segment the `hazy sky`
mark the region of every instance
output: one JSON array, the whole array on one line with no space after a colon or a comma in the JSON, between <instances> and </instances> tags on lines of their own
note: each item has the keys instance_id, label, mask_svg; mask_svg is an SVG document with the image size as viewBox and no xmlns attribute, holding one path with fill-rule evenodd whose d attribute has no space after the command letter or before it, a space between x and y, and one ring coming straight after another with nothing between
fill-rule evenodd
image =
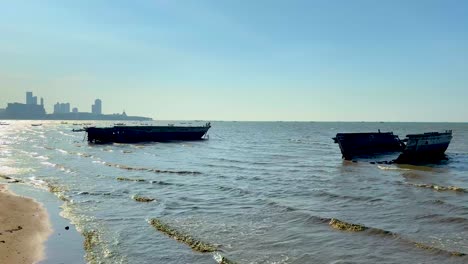
<instances>
[{"instance_id":1,"label":"hazy sky","mask_svg":"<svg viewBox=\"0 0 468 264\"><path fill-rule=\"evenodd\" d=\"M468 1L392 0L342 0L338 1L288 0L281 1L269 0L78 0L0 1L0 108L4 108L7 102L25 101L25 91L32 91L39 97L44 97L48 113L57 101L70 103L83 111L91 112L91 105L96 98L102 99L104 113L122 112L125 108L127 114L148 116L159 119L260 120L427 121L468 121Z\"/></svg>"}]
</instances>

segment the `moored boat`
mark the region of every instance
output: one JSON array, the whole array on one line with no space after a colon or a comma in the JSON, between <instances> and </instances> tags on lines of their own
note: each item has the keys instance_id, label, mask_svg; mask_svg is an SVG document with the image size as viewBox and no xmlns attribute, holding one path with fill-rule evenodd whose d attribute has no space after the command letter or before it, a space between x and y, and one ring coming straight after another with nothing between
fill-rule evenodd
<instances>
[{"instance_id":1,"label":"moored boat","mask_svg":"<svg viewBox=\"0 0 468 264\"><path fill-rule=\"evenodd\" d=\"M126 143L149 142L180 141L178 140L202 140L211 126L210 122L202 126L127 126L117 126L100 128L96 127L87 127L83 129L87 132L88 142L95 143Z\"/></svg>"},{"instance_id":2,"label":"moored boat","mask_svg":"<svg viewBox=\"0 0 468 264\"><path fill-rule=\"evenodd\" d=\"M389 152L398 152L403 150L404 145L401 141L398 136L393 134L393 132L380 132L380 129L378 132L356 133L338 133L334 139L335 143L338 143L342 154L343 158L349 160L355 157L373 155Z\"/></svg>"},{"instance_id":3,"label":"moored boat","mask_svg":"<svg viewBox=\"0 0 468 264\"><path fill-rule=\"evenodd\" d=\"M439 160L445 158L445 153L451 141L452 137L452 130L448 130L444 132L431 132L420 134L413 134L407 135L405 140L406 142L406 146L403 151L401 155L394 162L401 163L406 163L411 162Z\"/></svg>"}]
</instances>

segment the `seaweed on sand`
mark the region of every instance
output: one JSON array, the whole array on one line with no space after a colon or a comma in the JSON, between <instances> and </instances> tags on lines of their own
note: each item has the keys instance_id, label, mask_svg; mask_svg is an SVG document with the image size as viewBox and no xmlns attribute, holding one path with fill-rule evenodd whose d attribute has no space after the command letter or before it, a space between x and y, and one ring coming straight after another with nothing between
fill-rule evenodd
<instances>
[{"instance_id":1,"label":"seaweed on sand","mask_svg":"<svg viewBox=\"0 0 468 264\"><path fill-rule=\"evenodd\" d=\"M85 250L88 251L90 251L97 243L97 232L95 231L85 231L83 232L84 240L83 245Z\"/></svg>"},{"instance_id":2,"label":"seaweed on sand","mask_svg":"<svg viewBox=\"0 0 468 264\"><path fill-rule=\"evenodd\" d=\"M182 233L172 228L158 219L154 218L150 220L150 224L159 231L174 239L191 247L193 250L204 253L205 252L214 252L218 249L216 246L206 243L191 237L191 236Z\"/></svg>"},{"instance_id":3,"label":"seaweed on sand","mask_svg":"<svg viewBox=\"0 0 468 264\"><path fill-rule=\"evenodd\" d=\"M140 202L151 202L155 200L156 199L152 198L146 197L135 195L132 197L135 201Z\"/></svg>"},{"instance_id":4,"label":"seaweed on sand","mask_svg":"<svg viewBox=\"0 0 468 264\"><path fill-rule=\"evenodd\" d=\"M54 185L50 183L48 183L47 186L49 190L49 192L53 193L60 199L65 202L69 202L69 199L66 198L64 194L63 195L64 189L60 186Z\"/></svg>"},{"instance_id":5,"label":"seaweed on sand","mask_svg":"<svg viewBox=\"0 0 468 264\"><path fill-rule=\"evenodd\" d=\"M218 251L218 247L214 245L198 240L188 235L178 231L172 228L168 225L164 223L160 220L156 218L150 219L150 224L159 231L172 238L178 241L187 245L193 249L191 250L197 251L203 253L211 252L215 252L214 256L213 256L217 263L222 264L236 264L236 262L230 260L224 256L221 255Z\"/></svg>"},{"instance_id":6,"label":"seaweed on sand","mask_svg":"<svg viewBox=\"0 0 468 264\"><path fill-rule=\"evenodd\" d=\"M466 255L467 254L455 251L449 251L445 250L435 247L417 242L412 243L418 248L434 252L445 253L452 255L452 256L461 257Z\"/></svg>"},{"instance_id":7,"label":"seaweed on sand","mask_svg":"<svg viewBox=\"0 0 468 264\"><path fill-rule=\"evenodd\" d=\"M345 231L356 232L368 231L369 234L380 235L391 237L395 237L400 239L406 243L413 245L418 248L426 250L437 253L448 254L452 256L461 257L467 254L455 251L450 251L443 249L438 248L434 246L429 245L418 242L415 242L405 238L393 232L380 229L367 227L363 225L349 223L333 218L329 221L329 225L336 229Z\"/></svg>"},{"instance_id":8,"label":"seaweed on sand","mask_svg":"<svg viewBox=\"0 0 468 264\"><path fill-rule=\"evenodd\" d=\"M333 218L330 220L329 225L336 229L343 230L343 231L358 232L364 231L370 228L367 227L362 225L349 223Z\"/></svg>"},{"instance_id":9,"label":"seaweed on sand","mask_svg":"<svg viewBox=\"0 0 468 264\"><path fill-rule=\"evenodd\" d=\"M468 192L466 189L456 186L448 186L448 187L432 184L422 184L408 183L411 185L418 187L427 188L432 189L438 191L453 191L457 192L464 193Z\"/></svg>"},{"instance_id":10,"label":"seaweed on sand","mask_svg":"<svg viewBox=\"0 0 468 264\"><path fill-rule=\"evenodd\" d=\"M117 180L122 181L128 181L141 182L145 182L145 180L143 179L134 179L122 177L117 177Z\"/></svg>"}]
</instances>

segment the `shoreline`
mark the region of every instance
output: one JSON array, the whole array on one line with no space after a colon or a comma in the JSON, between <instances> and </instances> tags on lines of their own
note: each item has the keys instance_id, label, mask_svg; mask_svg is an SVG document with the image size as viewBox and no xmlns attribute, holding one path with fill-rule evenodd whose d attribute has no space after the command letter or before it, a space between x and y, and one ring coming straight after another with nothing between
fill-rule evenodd
<instances>
[{"instance_id":1,"label":"shoreline","mask_svg":"<svg viewBox=\"0 0 468 264\"><path fill-rule=\"evenodd\" d=\"M13 183L8 185L8 189L13 193L19 196L28 197L38 202L44 207L48 214L52 229L52 233L44 243L45 249L45 257L36 264L56 263L79 264L86 264L85 255L86 253L83 246L84 241L84 237L77 229L76 225L73 220L63 214L66 209L67 205L54 194L42 188L37 188L37 186L33 186L26 183Z\"/></svg>"},{"instance_id":2,"label":"shoreline","mask_svg":"<svg viewBox=\"0 0 468 264\"><path fill-rule=\"evenodd\" d=\"M45 259L45 243L53 231L47 210L42 204L33 199L17 195L9 190L7 184L0 184L0 263L37 263Z\"/></svg>"}]
</instances>

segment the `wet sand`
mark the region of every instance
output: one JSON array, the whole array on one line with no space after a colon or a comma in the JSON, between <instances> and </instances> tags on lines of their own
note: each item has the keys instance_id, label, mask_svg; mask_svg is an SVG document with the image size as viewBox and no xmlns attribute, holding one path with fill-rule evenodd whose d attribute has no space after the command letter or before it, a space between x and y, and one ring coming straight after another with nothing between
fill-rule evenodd
<instances>
[{"instance_id":1,"label":"wet sand","mask_svg":"<svg viewBox=\"0 0 468 264\"><path fill-rule=\"evenodd\" d=\"M7 186L0 184L0 263L8 264L9 263L36 263L45 258L44 249L44 243L52 232L52 229L46 209L39 203L32 199L24 197L18 196L7 190Z\"/></svg>"}]
</instances>

